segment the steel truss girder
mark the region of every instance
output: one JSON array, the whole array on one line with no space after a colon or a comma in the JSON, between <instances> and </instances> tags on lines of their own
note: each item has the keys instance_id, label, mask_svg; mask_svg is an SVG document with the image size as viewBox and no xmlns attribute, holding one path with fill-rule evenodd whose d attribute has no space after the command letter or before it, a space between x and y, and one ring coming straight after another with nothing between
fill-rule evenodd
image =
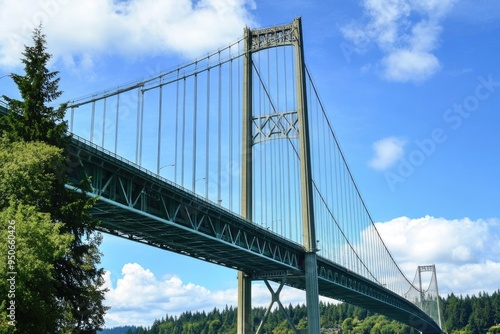
<instances>
[{"instance_id":1,"label":"steel truss girder","mask_svg":"<svg viewBox=\"0 0 500 334\"><path fill-rule=\"evenodd\" d=\"M302 273L300 258L303 250L300 246L245 220L214 203L158 177L142 168L111 153L98 148L93 144L80 138L73 140L69 152L72 167L69 172L69 180L75 183L84 178L91 180L91 196L96 196L100 199L92 210L92 214L101 221L100 230L112 234L157 247L240 270L249 273L280 269L298 273Z\"/></svg>"},{"instance_id":2,"label":"steel truss girder","mask_svg":"<svg viewBox=\"0 0 500 334\"><path fill-rule=\"evenodd\" d=\"M285 25L257 30L251 30L251 42L250 51L253 52L264 49L274 47L289 45L291 45L298 40L298 38L295 26L292 24Z\"/></svg>"},{"instance_id":3,"label":"steel truss girder","mask_svg":"<svg viewBox=\"0 0 500 334\"><path fill-rule=\"evenodd\" d=\"M422 266L419 266L418 269L420 272L435 272L435 265L426 265Z\"/></svg>"},{"instance_id":4,"label":"steel truss girder","mask_svg":"<svg viewBox=\"0 0 500 334\"><path fill-rule=\"evenodd\" d=\"M254 116L252 118L254 126L253 137L253 144L268 140L275 139L297 138L299 133L298 124L298 113L295 111L290 111L278 113Z\"/></svg>"}]
</instances>

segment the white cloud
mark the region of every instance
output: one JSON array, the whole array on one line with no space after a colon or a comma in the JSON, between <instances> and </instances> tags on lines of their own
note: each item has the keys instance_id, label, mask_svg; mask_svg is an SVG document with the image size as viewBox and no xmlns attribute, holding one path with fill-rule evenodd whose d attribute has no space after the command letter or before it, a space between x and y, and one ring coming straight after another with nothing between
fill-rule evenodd
<instances>
[{"instance_id":1,"label":"white cloud","mask_svg":"<svg viewBox=\"0 0 500 334\"><path fill-rule=\"evenodd\" d=\"M178 53L188 57L194 57L228 44L242 35L245 25L252 25L253 21L250 13L255 7L253 0L132 0L124 1L102 0L71 1L65 0L27 0L23 1L13 0L6 0L1 2L2 24L0 28L0 66L5 68L16 66L19 62L23 45L29 43L33 29L42 21L51 52L58 59L64 59L67 64L79 65L80 58L88 65L90 55L95 56L99 54L116 54L134 57L146 55L151 56L168 53Z\"/></svg>"},{"instance_id":2,"label":"white cloud","mask_svg":"<svg viewBox=\"0 0 500 334\"><path fill-rule=\"evenodd\" d=\"M128 263L123 266L121 276L113 287L110 271L105 272L105 287L109 289L105 296L105 305L111 306L105 317L107 327L126 325L137 325L150 326L155 319L160 319L167 314L174 316L187 311L210 311L216 308L220 310L230 305L237 307L237 291L235 278L235 287L214 291L208 289L202 286L191 283L184 283L180 277L171 275L161 279L157 277L149 270L136 263ZM255 282L252 286L252 306L266 307L271 300L270 292L264 284ZM294 305L305 303L305 293L285 286L280 295L280 300L285 306L290 303ZM272 282L273 290L277 290L278 285ZM333 302L325 298L321 300Z\"/></svg>"},{"instance_id":3,"label":"white cloud","mask_svg":"<svg viewBox=\"0 0 500 334\"><path fill-rule=\"evenodd\" d=\"M133 324L138 325L151 325L154 319L162 318L167 314L175 315L188 310L202 310L208 307L212 309L215 305L224 308L224 304L220 305L220 300L228 301L232 295L237 296L232 290L213 293L204 287L190 283L185 284L179 277L175 276L158 279L149 269L145 269L136 263L123 265L122 277L118 279L114 287L111 282L111 274L108 270L105 275L106 286L109 290L106 294L106 305L113 307L106 313L106 326L111 327L117 325Z\"/></svg>"},{"instance_id":4,"label":"white cloud","mask_svg":"<svg viewBox=\"0 0 500 334\"><path fill-rule=\"evenodd\" d=\"M397 262L410 279L413 277L418 265L436 264L438 283L441 294L453 293L458 294L476 294L482 291L493 292L500 288L498 277L500 277L500 219L474 220L467 218L451 220L427 216L422 218L412 219L405 217L397 218L387 222L376 224L381 236Z\"/></svg>"},{"instance_id":5,"label":"white cloud","mask_svg":"<svg viewBox=\"0 0 500 334\"><path fill-rule=\"evenodd\" d=\"M356 46L355 50L364 50L369 46L373 44L377 45L383 55L380 61L384 77L390 81L405 82L409 81L420 82L429 78L437 72L440 68L439 60L432 52L438 47L440 35L442 31L441 23L444 18L451 10L457 0L365 0L362 5L365 12L365 21L353 23L343 28L344 36L352 41Z\"/></svg>"},{"instance_id":6,"label":"white cloud","mask_svg":"<svg viewBox=\"0 0 500 334\"><path fill-rule=\"evenodd\" d=\"M431 77L440 67L439 60L434 55L430 53L407 50L396 50L383 58L381 62L384 72L384 76L387 80L402 82L408 81L421 82Z\"/></svg>"},{"instance_id":7,"label":"white cloud","mask_svg":"<svg viewBox=\"0 0 500 334\"><path fill-rule=\"evenodd\" d=\"M372 145L375 155L373 159L369 161L369 165L373 168L377 170L384 170L390 167L396 163L404 154L404 146L407 141L401 138L393 137L387 137L376 142Z\"/></svg>"}]
</instances>

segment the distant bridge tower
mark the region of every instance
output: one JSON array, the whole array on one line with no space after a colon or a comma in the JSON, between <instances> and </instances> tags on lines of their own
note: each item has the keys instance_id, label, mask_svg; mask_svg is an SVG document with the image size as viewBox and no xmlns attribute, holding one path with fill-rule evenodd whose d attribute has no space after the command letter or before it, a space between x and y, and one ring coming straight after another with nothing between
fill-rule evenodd
<instances>
[{"instance_id":1,"label":"distant bridge tower","mask_svg":"<svg viewBox=\"0 0 500 334\"><path fill-rule=\"evenodd\" d=\"M418 274L418 285L421 292L421 309L433 318L438 324L440 328L443 328L443 316L441 307L440 303L438 286L437 281L436 269L435 265L427 265L423 266L418 266L417 274ZM431 278L427 289L423 289L422 272L431 272Z\"/></svg>"},{"instance_id":2,"label":"distant bridge tower","mask_svg":"<svg viewBox=\"0 0 500 334\"><path fill-rule=\"evenodd\" d=\"M293 46L295 50L296 96L296 112L298 120L300 172L303 242L303 246L306 254L304 261L306 298L308 314L308 334L316 334L320 332L319 298L317 263L317 252L313 205L312 182L307 102L302 27L300 18L296 18L292 24L260 30L245 29L245 44L243 88L243 106L242 183L241 214L247 219L252 221L253 198L252 179L252 147L254 143L252 133L253 128L254 110L252 103L253 88L252 79L252 54L264 49L289 45ZM251 277L240 271L238 277L238 334L246 334L251 333L252 324L251 313Z\"/></svg>"}]
</instances>

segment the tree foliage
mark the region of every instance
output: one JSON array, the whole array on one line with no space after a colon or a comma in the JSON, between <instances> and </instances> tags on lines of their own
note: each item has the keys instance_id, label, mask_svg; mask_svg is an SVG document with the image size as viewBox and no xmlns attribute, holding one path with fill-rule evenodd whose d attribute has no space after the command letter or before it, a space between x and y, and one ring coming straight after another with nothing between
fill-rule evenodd
<instances>
[{"instance_id":1,"label":"tree foliage","mask_svg":"<svg viewBox=\"0 0 500 334\"><path fill-rule=\"evenodd\" d=\"M478 296L456 296L453 294L449 295L444 301L444 312L445 326L449 333L458 333L471 334L491 332L495 332L500 322L500 289L491 295L484 293L479 293Z\"/></svg>"},{"instance_id":2,"label":"tree foliage","mask_svg":"<svg viewBox=\"0 0 500 334\"><path fill-rule=\"evenodd\" d=\"M68 142L68 138L66 134L67 125L63 120L67 106L63 103L57 108L46 105L60 97L62 93L59 89L58 71L51 71L46 67L51 58L50 54L46 52L46 41L40 27L34 30L33 39L34 46L26 46L21 60L24 65L25 75L11 74L11 77L18 87L22 100L15 100L3 95L8 104L9 113L2 125L4 134L12 141L22 140L27 141L42 141L50 145L64 148Z\"/></svg>"},{"instance_id":3,"label":"tree foliage","mask_svg":"<svg viewBox=\"0 0 500 334\"><path fill-rule=\"evenodd\" d=\"M67 159L65 155L71 139L66 133L67 125L63 120L67 105L63 104L56 108L47 105L60 97L58 72L50 72L47 67L51 56L46 50L46 42L40 26L33 33L33 46L26 46L22 60L26 75L10 75L19 88L22 100L17 100L4 96L8 106L8 114L0 122L1 147L0 155L2 167L0 173L0 211L31 208L46 217L55 225L60 236L71 235L71 242L66 245L64 253L51 258L43 257L47 267L54 271L50 274L43 276L46 288L45 293L57 301L58 310L55 329L46 331L41 327L36 333L94 333L104 325L104 315L107 308L103 304L104 296L103 283L103 269L98 267L101 255L98 249L102 236L94 231L98 223L87 213L96 201L81 193L67 189L66 169ZM36 326L39 320L49 321L50 316L44 319L33 317L21 318L22 313L19 308L18 324L22 322ZM40 223L35 219L30 219L30 223L36 226ZM30 244L37 249L37 240L32 240ZM86 180L82 180L81 188L86 189ZM27 285L26 293L32 292ZM56 239L47 238L48 242Z\"/></svg>"},{"instance_id":4,"label":"tree foliage","mask_svg":"<svg viewBox=\"0 0 500 334\"><path fill-rule=\"evenodd\" d=\"M61 232L61 224L54 224L47 213L39 213L36 207L22 204L13 204L0 213L0 222L1 226L0 235L1 240L7 240L8 228L14 228L16 252L15 257L15 274L9 274L8 262L0 261L0 271L3 277L0 282L0 295L7 297L10 290L13 298L3 299L1 313L5 315L0 324L0 333L12 333L15 329L20 333L53 333L57 332L59 316L65 310L61 308L55 293L55 285L46 283L54 281L56 275L54 265L54 260L59 259L65 256L72 238L70 234ZM4 320L11 321L14 317L9 317L10 313L7 309L7 304L11 305L11 301L15 301L15 326L8 325ZM0 243L0 254L7 254L8 243ZM9 280L13 280L15 289L11 288Z\"/></svg>"}]
</instances>

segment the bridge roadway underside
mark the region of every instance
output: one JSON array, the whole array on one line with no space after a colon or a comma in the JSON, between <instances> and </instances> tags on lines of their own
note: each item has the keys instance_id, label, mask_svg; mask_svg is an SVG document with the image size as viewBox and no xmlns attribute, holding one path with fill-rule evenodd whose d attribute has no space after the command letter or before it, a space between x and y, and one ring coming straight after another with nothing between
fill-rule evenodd
<instances>
[{"instance_id":1,"label":"bridge roadway underside","mask_svg":"<svg viewBox=\"0 0 500 334\"><path fill-rule=\"evenodd\" d=\"M78 189L81 179L90 179L91 187L86 195L100 198L90 213L101 222L100 231L241 271L256 279L265 277L279 283L286 274L286 284L292 287L305 290L303 259L305 254L302 246L249 222L224 208L176 185L136 165L81 139L73 138L69 151L70 165L68 187ZM347 302L384 315L407 324L424 333L441 333L439 327L430 317L409 301L381 286L324 258L318 257L319 295Z\"/></svg>"}]
</instances>

